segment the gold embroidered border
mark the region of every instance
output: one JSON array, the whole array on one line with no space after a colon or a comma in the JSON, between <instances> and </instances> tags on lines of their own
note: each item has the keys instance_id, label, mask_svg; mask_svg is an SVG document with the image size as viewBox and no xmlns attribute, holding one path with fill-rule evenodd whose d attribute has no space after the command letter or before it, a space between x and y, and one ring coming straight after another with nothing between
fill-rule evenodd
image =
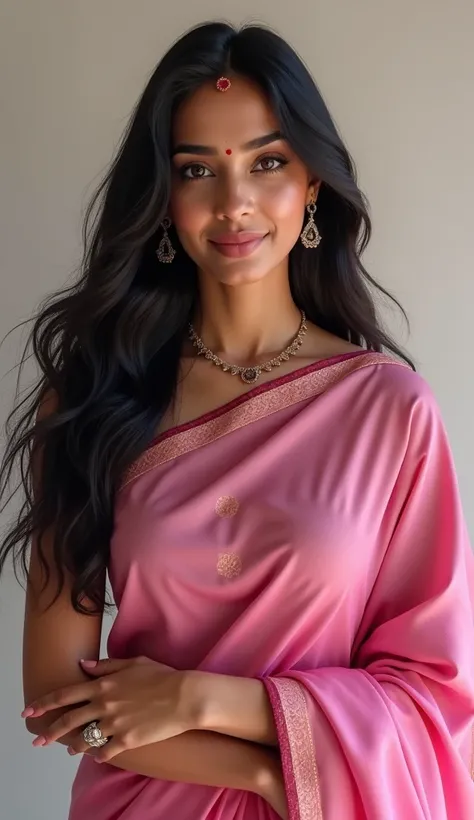
<instances>
[{"instance_id":1,"label":"gold embroidered border","mask_svg":"<svg viewBox=\"0 0 474 820\"><path fill-rule=\"evenodd\" d=\"M311 726L308 715L306 702L301 683L293 679L273 677L272 681L278 692L282 708L288 738L298 805L299 820L323 820L319 775L315 754Z\"/></svg>"},{"instance_id":2,"label":"gold embroidered border","mask_svg":"<svg viewBox=\"0 0 474 820\"><path fill-rule=\"evenodd\" d=\"M125 472L120 489L124 488L128 483L152 469L186 453L191 452L266 416L299 402L316 396L354 371L376 364L391 364L408 366L401 362L382 353L368 352L367 353L305 374L292 380L251 397L247 401L208 421L172 435L158 442L143 453Z\"/></svg>"}]
</instances>

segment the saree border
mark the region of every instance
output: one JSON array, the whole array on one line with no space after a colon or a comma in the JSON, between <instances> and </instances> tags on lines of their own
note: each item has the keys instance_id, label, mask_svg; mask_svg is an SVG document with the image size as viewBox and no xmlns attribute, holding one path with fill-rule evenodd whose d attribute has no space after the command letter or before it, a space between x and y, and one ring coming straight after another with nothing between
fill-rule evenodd
<instances>
[{"instance_id":1,"label":"saree border","mask_svg":"<svg viewBox=\"0 0 474 820\"><path fill-rule=\"evenodd\" d=\"M263 679L271 704L276 724L282 762L285 787L289 812L289 820L323 820L319 774L306 702L301 683L291 678L270 677Z\"/></svg>"},{"instance_id":2,"label":"saree border","mask_svg":"<svg viewBox=\"0 0 474 820\"><path fill-rule=\"evenodd\" d=\"M158 466L213 442L227 434L294 404L317 396L350 374L366 367L378 364L390 364L408 367L406 364L382 353L366 351L362 353L346 354L333 364L316 363L253 390L221 408L194 421L175 428L159 437L154 444L147 448L125 472L119 489L121 490L135 479Z\"/></svg>"}]
</instances>

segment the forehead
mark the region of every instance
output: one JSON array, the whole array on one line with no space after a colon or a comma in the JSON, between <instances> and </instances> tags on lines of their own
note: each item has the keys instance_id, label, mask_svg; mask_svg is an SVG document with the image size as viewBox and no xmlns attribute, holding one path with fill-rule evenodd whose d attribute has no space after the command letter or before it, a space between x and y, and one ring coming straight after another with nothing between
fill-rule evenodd
<instances>
[{"instance_id":1,"label":"forehead","mask_svg":"<svg viewBox=\"0 0 474 820\"><path fill-rule=\"evenodd\" d=\"M270 104L262 90L255 84L243 78L233 77L231 87L225 92L218 91L215 83L205 83L190 97L182 103L175 115L173 123L173 143L190 142L207 145L217 145L221 143L234 143L241 144L278 129L279 124Z\"/></svg>"}]
</instances>

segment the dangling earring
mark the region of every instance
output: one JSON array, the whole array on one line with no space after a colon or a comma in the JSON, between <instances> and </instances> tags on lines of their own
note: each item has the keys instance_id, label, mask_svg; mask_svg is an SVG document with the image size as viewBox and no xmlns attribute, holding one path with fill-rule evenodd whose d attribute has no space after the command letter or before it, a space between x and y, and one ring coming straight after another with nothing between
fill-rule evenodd
<instances>
[{"instance_id":1,"label":"dangling earring","mask_svg":"<svg viewBox=\"0 0 474 820\"><path fill-rule=\"evenodd\" d=\"M308 221L303 231L300 236L301 241L305 248L315 249L321 243L321 236L315 223L313 218L317 208L316 204L313 200L307 206L309 217Z\"/></svg>"},{"instance_id":2,"label":"dangling earring","mask_svg":"<svg viewBox=\"0 0 474 820\"><path fill-rule=\"evenodd\" d=\"M168 233L168 229L171 225L171 220L167 217L161 222L164 233L156 253L158 260L163 263L169 263L173 262L176 252L171 243Z\"/></svg>"}]
</instances>

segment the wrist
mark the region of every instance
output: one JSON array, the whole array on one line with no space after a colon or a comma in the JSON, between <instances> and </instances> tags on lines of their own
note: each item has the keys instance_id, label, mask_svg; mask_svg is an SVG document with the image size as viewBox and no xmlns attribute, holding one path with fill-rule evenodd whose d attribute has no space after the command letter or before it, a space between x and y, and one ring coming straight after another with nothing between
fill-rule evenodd
<instances>
[{"instance_id":1,"label":"wrist","mask_svg":"<svg viewBox=\"0 0 474 820\"><path fill-rule=\"evenodd\" d=\"M183 681L182 686L184 721L187 731L197 730L201 731L206 729L207 717L209 706L208 688L209 684L208 676L198 671L193 670L183 672Z\"/></svg>"},{"instance_id":2,"label":"wrist","mask_svg":"<svg viewBox=\"0 0 474 820\"><path fill-rule=\"evenodd\" d=\"M247 740L267 746L278 746L276 727L270 702L263 682L259 679L238 677L222 674L196 671L189 673L189 690L188 702L191 708L191 728L223 734Z\"/></svg>"},{"instance_id":3,"label":"wrist","mask_svg":"<svg viewBox=\"0 0 474 820\"><path fill-rule=\"evenodd\" d=\"M188 680L188 703L190 711L191 728L195 730L231 734L228 730L226 718L229 711L229 687L233 679L228 676L215 673L196 671L187 672ZM232 704L235 705L235 698L230 698Z\"/></svg>"}]
</instances>

